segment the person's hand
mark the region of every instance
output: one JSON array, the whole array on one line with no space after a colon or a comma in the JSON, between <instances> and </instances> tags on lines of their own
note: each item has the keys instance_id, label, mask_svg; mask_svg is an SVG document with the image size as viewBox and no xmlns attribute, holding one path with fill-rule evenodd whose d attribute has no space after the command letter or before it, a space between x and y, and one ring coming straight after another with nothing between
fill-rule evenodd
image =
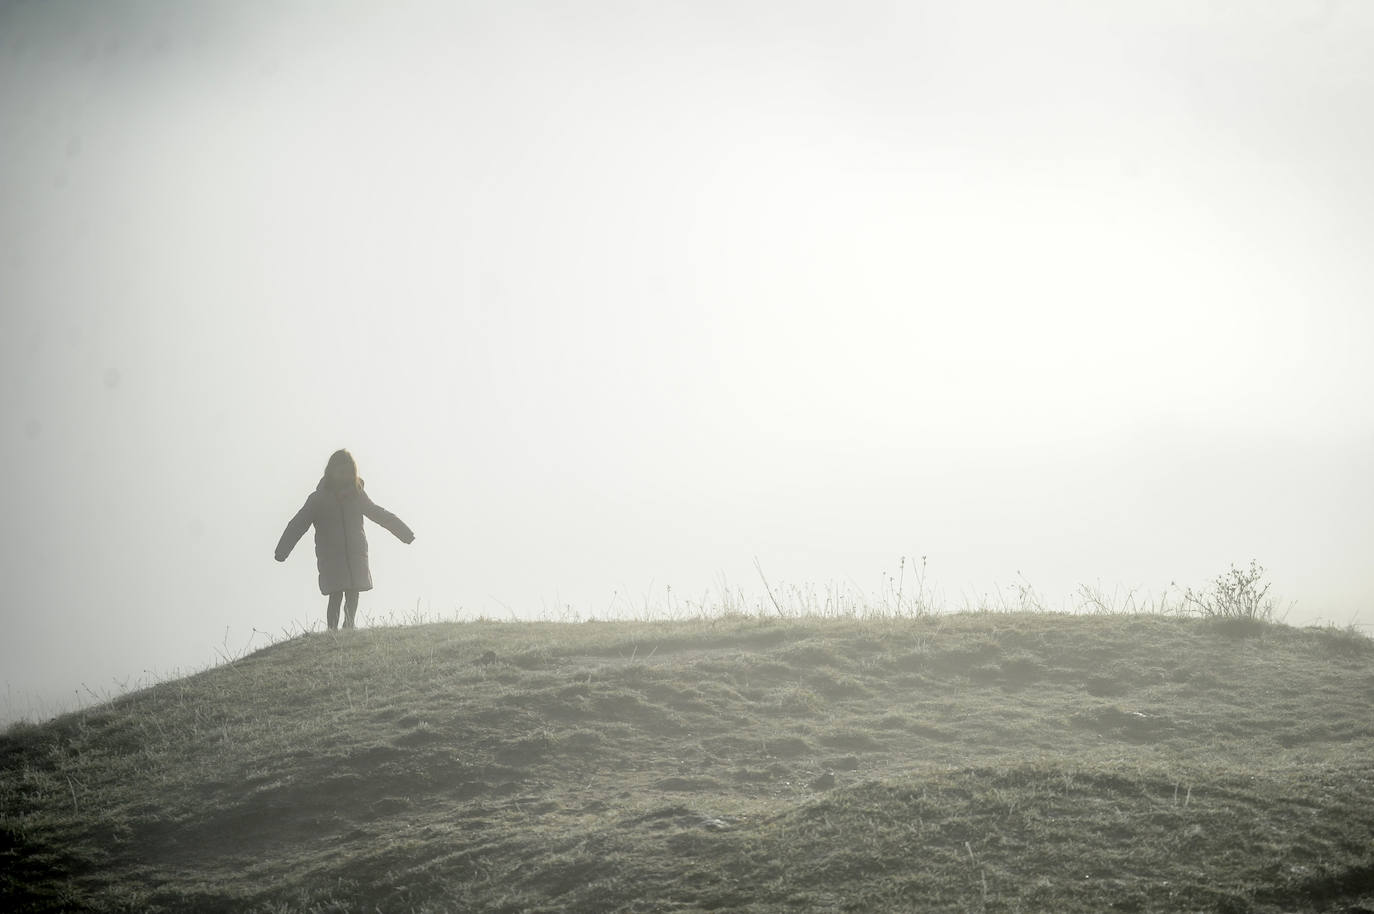
<instances>
[{"instance_id":1,"label":"person's hand","mask_svg":"<svg viewBox=\"0 0 1374 914\"><path fill-rule=\"evenodd\" d=\"M282 554L275 554L274 558L278 562L284 562L288 556Z\"/></svg>"},{"instance_id":2,"label":"person's hand","mask_svg":"<svg viewBox=\"0 0 1374 914\"><path fill-rule=\"evenodd\" d=\"M412 532L410 539L405 542L408 544L412 544L414 543L416 537Z\"/></svg>"}]
</instances>

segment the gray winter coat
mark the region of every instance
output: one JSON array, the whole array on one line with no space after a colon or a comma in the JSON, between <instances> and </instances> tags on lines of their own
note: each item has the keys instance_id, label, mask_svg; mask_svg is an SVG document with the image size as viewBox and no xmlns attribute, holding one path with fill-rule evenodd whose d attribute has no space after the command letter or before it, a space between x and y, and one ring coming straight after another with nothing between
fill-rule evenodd
<instances>
[{"instance_id":1,"label":"gray winter coat","mask_svg":"<svg viewBox=\"0 0 1374 914\"><path fill-rule=\"evenodd\" d=\"M364 516L383 526L406 544L414 540L414 534L398 517L373 502L363 490L361 479L357 489L334 490L323 477L316 489L288 524L276 548L276 559L283 562L312 523L315 529L315 546L321 594L329 594L341 591L367 591L373 586L368 563L368 547L363 527Z\"/></svg>"}]
</instances>

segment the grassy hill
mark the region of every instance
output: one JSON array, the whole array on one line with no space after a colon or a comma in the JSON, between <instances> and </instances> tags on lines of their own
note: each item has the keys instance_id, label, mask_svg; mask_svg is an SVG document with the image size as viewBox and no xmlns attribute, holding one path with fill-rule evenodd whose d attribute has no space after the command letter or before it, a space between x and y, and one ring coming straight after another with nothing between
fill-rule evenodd
<instances>
[{"instance_id":1,"label":"grassy hill","mask_svg":"<svg viewBox=\"0 0 1374 914\"><path fill-rule=\"evenodd\" d=\"M41 725L17 725L0 740L0 909L12 910L342 912L1031 911L1374 911L1374 641L1350 633L1150 616L992 614L885 619L739 618L656 623L455 623L303 636L186 679L165 683Z\"/></svg>"}]
</instances>

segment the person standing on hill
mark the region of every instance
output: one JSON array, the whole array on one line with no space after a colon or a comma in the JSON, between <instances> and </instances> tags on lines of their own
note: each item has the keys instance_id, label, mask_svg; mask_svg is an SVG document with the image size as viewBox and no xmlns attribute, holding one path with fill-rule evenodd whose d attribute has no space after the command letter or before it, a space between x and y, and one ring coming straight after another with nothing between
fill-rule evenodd
<instances>
[{"instance_id":1,"label":"person standing on hill","mask_svg":"<svg viewBox=\"0 0 1374 914\"><path fill-rule=\"evenodd\" d=\"M365 492L354 458L345 448L330 455L322 478L303 506L289 522L275 550L275 560L283 563L310 525L315 527L315 548L321 593L328 596L327 621L329 630L337 629L341 602L344 610L344 629L353 629L360 591L371 590L373 585L368 563L368 548L363 526L364 516L383 526L404 543L412 543L416 537L410 528L395 515L374 503Z\"/></svg>"}]
</instances>

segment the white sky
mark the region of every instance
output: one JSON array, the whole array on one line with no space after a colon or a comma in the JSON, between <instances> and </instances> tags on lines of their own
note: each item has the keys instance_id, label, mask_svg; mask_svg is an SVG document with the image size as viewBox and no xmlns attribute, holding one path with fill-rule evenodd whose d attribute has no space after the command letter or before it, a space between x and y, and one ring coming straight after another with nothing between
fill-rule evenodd
<instances>
[{"instance_id":1,"label":"white sky","mask_svg":"<svg viewBox=\"0 0 1374 914\"><path fill-rule=\"evenodd\" d=\"M120 3L0 2L0 450L11 495L0 567L5 583L0 664L14 715L212 662L216 653L322 617L309 536L283 567L271 549L337 446L354 451L372 496L417 530L411 548L370 526L375 590L363 596L363 616L410 612L592 616L718 597L723 586L760 596L755 555L774 584L880 592L902 556L929 556L928 579L952 609L1028 580L1052 606L1068 605L1079 583L1145 591L1205 584L1233 563L1263 562L1294 621L1374 622L1374 370L1374 5L1330 2L909 2Z\"/></svg>"}]
</instances>

